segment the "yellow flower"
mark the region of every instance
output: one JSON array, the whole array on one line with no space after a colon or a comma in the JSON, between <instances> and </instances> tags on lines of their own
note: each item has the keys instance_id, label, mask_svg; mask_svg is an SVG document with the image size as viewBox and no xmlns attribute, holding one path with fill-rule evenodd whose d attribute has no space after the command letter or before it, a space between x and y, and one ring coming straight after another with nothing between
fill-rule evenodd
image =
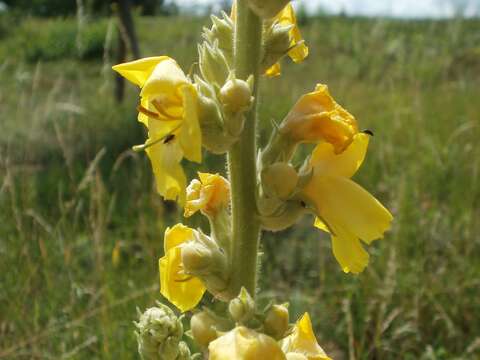
<instances>
[{"instance_id":1,"label":"yellow flower","mask_svg":"<svg viewBox=\"0 0 480 360\"><path fill-rule=\"evenodd\" d=\"M344 272L361 273L369 262L369 256L361 244L360 239L368 245L375 239L382 238L385 231L389 229L393 216L372 195L350 179L362 164L368 147L369 135L359 132L345 151L340 154L336 154L332 145L324 142L317 145L313 152L310 162L313 172L312 178L303 190L306 201L312 204L318 217L315 223L316 227L330 233L332 238L332 248L334 255L341 266Z\"/></svg>"},{"instance_id":2,"label":"yellow flower","mask_svg":"<svg viewBox=\"0 0 480 360\"><path fill-rule=\"evenodd\" d=\"M312 326L311 320L309 314L305 313L299 321L295 325L292 334L282 340L282 349L287 355L287 359L323 360L331 360L317 342ZM304 355L302 357L298 355Z\"/></svg>"},{"instance_id":3,"label":"yellow flower","mask_svg":"<svg viewBox=\"0 0 480 360\"><path fill-rule=\"evenodd\" d=\"M195 179L191 182L187 189L187 199L184 211L184 216L189 217L199 210L209 216L214 216L221 209L228 205L229 201L230 185L226 179L218 174L200 173L199 171L199 180Z\"/></svg>"},{"instance_id":4,"label":"yellow flower","mask_svg":"<svg viewBox=\"0 0 480 360\"><path fill-rule=\"evenodd\" d=\"M334 146L335 153L340 153L351 143L355 134L358 133L358 127L355 118L335 101L330 94L326 85L321 84L317 84L315 90L302 96L297 102L280 125L280 133L285 134L291 138L294 142L318 142L322 140L328 142Z\"/></svg>"},{"instance_id":5,"label":"yellow flower","mask_svg":"<svg viewBox=\"0 0 480 360\"><path fill-rule=\"evenodd\" d=\"M151 161L156 180L157 190L167 200L178 200L182 205L185 201L186 178L180 163L183 157L196 162L201 162L201 135L197 112L197 93L195 88L174 60L166 56L159 56L142 59L114 66L113 69L127 79L141 88L140 96L139 115L138 119L148 128L148 139L144 146Z\"/></svg>"},{"instance_id":6,"label":"yellow flower","mask_svg":"<svg viewBox=\"0 0 480 360\"><path fill-rule=\"evenodd\" d=\"M296 63L302 62L309 54L309 50L303 39L297 23L294 9L291 3L289 3L272 20L282 26L292 26L289 32L290 38L290 49L288 52L289 57ZM280 63L277 63L265 71L265 75L272 77L280 75L281 71Z\"/></svg>"},{"instance_id":7,"label":"yellow flower","mask_svg":"<svg viewBox=\"0 0 480 360\"><path fill-rule=\"evenodd\" d=\"M296 20L295 11L290 2L274 17L270 21L282 26L293 26L289 31L290 41L290 49L288 52L289 57L296 63L302 62L309 54L309 50L303 39ZM277 62L265 71L265 75L269 77L274 77L280 75L281 71L281 65ZM236 0L232 4L230 17L234 23L236 20Z\"/></svg>"},{"instance_id":8,"label":"yellow flower","mask_svg":"<svg viewBox=\"0 0 480 360\"><path fill-rule=\"evenodd\" d=\"M182 245L194 239L194 230L181 224L177 224L172 228L168 228L165 233L164 242L164 246L165 256L159 260L161 294L176 306L183 312L190 310L198 304L202 297L206 289L201 280L184 273L182 262Z\"/></svg>"},{"instance_id":9,"label":"yellow flower","mask_svg":"<svg viewBox=\"0 0 480 360\"><path fill-rule=\"evenodd\" d=\"M241 326L234 329L210 343L209 348L209 360L257 360L261 359L276 360L286 360L285 356L280 347L274 339L268 336L247 328Z\"/></svg>"}]
</instances>

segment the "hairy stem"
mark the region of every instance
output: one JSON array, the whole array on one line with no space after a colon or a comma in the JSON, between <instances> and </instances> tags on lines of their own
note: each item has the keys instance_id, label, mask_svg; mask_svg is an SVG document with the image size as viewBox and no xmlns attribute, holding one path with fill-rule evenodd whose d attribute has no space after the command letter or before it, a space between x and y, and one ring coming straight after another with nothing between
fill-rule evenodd
<instances>
[{"instance_id":1,"label":"hairy stem","mask_svg":"<svg viewBox=\"0 0 480 360\"><path fill-rule=\"evenodd\" d=\"M230 289L230 293L236 294L240 292L241 287L245 287L251 296L255 296L257 264L257 257L260 229L256 205L256 110L261 52L262 32L262 20L258 17L248 8L246 0L237 0L237 7L234 52L236 77L245 80L248 76L253 75L255 80L254 93L255 101L251 110L246 115L245 127L240 139L232 148L229 153L228 160L232 198L232 223L233 239L231 252L232 270Z\"/></svg>"}]
</instances>

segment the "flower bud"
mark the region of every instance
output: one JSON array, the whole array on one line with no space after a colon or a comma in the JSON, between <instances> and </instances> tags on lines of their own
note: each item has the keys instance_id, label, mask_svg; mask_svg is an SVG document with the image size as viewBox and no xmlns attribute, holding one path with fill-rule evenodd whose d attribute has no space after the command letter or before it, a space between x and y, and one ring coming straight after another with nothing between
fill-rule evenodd
<instances>
[{"instance_id":1,"label":"flower bud","mask_svg":"<svg viewBox=\"0 0 480 360\"><path fill-rule=\"evenodd\" d=\"M225 82L229 73L229 67L226 59L222 52L218 46L218 42L214 41L213 45L210 45L206 42L198 46L199 58L199 65L202 75L207 82L217 84L215 85L222 86Z\"/></svg>"},{"instance_id":2,"label":"flower bud","mask_svg":"<svg viewBox=\"0 0 480 360\"><path fill-rule=\"evenodd\" d=\"M287 54L291 48L291 31L294 26L293 24L282 25L278 24L273 24L266 32L264 36L264 56L262 60L262 68L264 72L271 67Z\"/></svg>"},{"instance_id":3,"label":"flower bud","mask_svg":"<svg viewBox=\"0 0 480 360\"><path fill-rule=\"evenodd\" d=\"M289 0L247 0L249 6L256 15L265 19L273 18L275 16L291 1Z\"/></svg>"},{"instance_id":4,"label":"flower bud","mask_svg":"<svg viewBox=\"0 0 480 360\"><path fill-rule=\"evenodd\" d=\"M217 40L219 49L221 50L227 61L230 66L233 62L233 33L234 25L231 19L227 14L223 12L222 15L222 19L212 15L211 18L213 24L210 29L206 28L203 29L203 38L208 41L212 46Z\"/></svg>"},{"instance_id":5,"label":"flower bud","mask_svg":"<svg viewBox=\"0 0 480 360\"><path fill-rule=\"evenodd\" d=\"M182 263L184 267L187 272L193 274L206 273L211 266L212 258L212 251L206 247L201 244L194 242L188 242L182 247L181 252Z\"/></svg>"},{"instance_id":6,"label":"flower bud","mask_svg":"<svg viewBox=\"0 0 480 360\"><path fill-rule=\"evenodd\" d=\"M192 335L195 342L202 347L208 347L209 343L216 339L218 336L216 328L217 323L213 317L205 311L201 311L193 315L190 322Z\"/></svg>"},{"instance_id":7,"label":"flower bud","mask_svg":"<svg viewBox=\"0 0 480 360\"><path fill-rule=\"evenodd\" d=\"M190 350L187 344L183 341L179 343L179 353L176 359L174 360L190 360L192 359Z\"/></svg>"},{"instance_id":8,"label":"flower bud","mask_svg":"<svg viewBox=\"0 0 480 360\"><path fill-rule=\"evenodd\" d=\"M219 97L220 101L227 111L232 113L236 113L248 110L250 108L253 101L252 92L250 85L246 81L234 78L227 81L223 87L221 88Z\"/></svg>"},{"instance_id":9,"label":"flower bud","mask_svg":"<svg viewBox=\"0 0 480 360\"><path fill-rule=\"evenodd\" d=\"M298 182L298 175L293 166L288 163L278 162L269 166L262 171L262 186L266 194L277 197L283 200L288 199L294 191Z\"/></svg>"},{"instance_id":10,"label":"flower bud","mask_svg":"<svg viewBox=\"0 0 480 360\"><path fill-rule=\"evenodd\" d=\"M234 329L210 343L209 348L209 360L258 360L262 359L275 360L286 360L285 356L280 347L275 340L268 336L242 326Z\"/></svg>"},{"instance_id":11,"label":"flower bud","mask_svg":"<svg viewBox=\"0 0 480 360\"><path fill-rule=\"evenodd\" d=\"M228 286L228 275L229 277L228 262L225 253L212 238L198 231L194 233L196 239L182 245L181 252L181 259L185 273L200 278L210 292L215 296L223 300L228 300L232 298L225 293Z\"/></svg>"},{"instance_id":12,"label":"flower bud","mask_svg":"<svg viewBox=\"0 0 480 360\"><path fill-rule=\"evenodd\" d=\"M199 121L202 134L202 145L209 151L216 154L222 154L228 151L232 145L238 138L230 135L225 129L223 116L222 116L219 102L216 99L215 92L210 85L196 76L195 81L200 90L201 93L198 99L198 109Z\"/></svg>"},{"instance_id":13,"label":"flower bud","mask_svg":"<svg viewBox=\"0 0 480 360\"><path fill-rule=\"evenodd\" d=\"M283 337L289 326L289 313L287 307L283 305L274 305L267 311L266 317L264 321L264 325L265 333L271 336L276 339L279 339Z\"/></svg>"},{"instance_id":14,"label":"flower bud","mask_svg":"<svg viewBox=\"0 0 480 360\"><path fill-rule=\"evenodd\" d=\"M180 352L179 347L180 340L183 335L183 327L181 321L177 318L172 310L161 303L157 302L157 307L153 307L146 310L140 317L139 322L135 323L137 329L136 333L139 353L144 360L158 360L162 359L169 360L177 360Z\"/></svg>"},{"instance_id":15,"label":"flower bud","mask_svg":"<svg viewBox=\"0 0 480 360\"><path fill-rule=\"evenodd\" d=\"M283 201L278 199L261 197L259 198L258 203L262 228L269 231L281 231L295 224L301 216L305 214L306 210L301 201L297 200L293 200Z\"/></svg>"},{"instance_id":16,"label":"flower bud","mask_svg":"<svg viewBox=\"0 0 480 360\"><path fill-rule=\"evenodd\" d=\"M251 297L246 289L242 287L240 293L237 297L230 301L229 306L229 310L230 314L235 321L239 323L244 323L253 317L255 310L255 303L252 297Z\"/></svg>"}]
</instances>

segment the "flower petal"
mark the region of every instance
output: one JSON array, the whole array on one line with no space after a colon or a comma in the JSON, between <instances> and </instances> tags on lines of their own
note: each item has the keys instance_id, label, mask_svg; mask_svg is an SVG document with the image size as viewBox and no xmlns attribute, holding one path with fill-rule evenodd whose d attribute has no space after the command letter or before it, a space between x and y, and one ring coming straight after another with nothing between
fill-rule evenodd
<instances>
[{"instance_id":1,"label":"flower petal","mask_svg":"<svg viewBox=\"0 0 480 360\"><path fill-rule=\"evenodd\" d=\"M389 229L393 217L385 207L369 193L360 186L349 179L343 177L333 176L325 176L318 174L315 168L312 180L308 183L303 192L306 197L314 206L318 215L328 226L334 233L341 230L361 239L368 243L376 239L383 237L384 232Z\"/></svg>"},{"instance_id":2,"label":"flower petal","mask_svg":"<svg viewBox=\"0 0 480 360\"><path fill-rule=\"evenodd\" d=\"M194 230L182 224L177 224L171 228L167 228L164 235L164 248L165 254L171 249L181 244L194 239Z\"/></svg>"},{"instance_id":3,"label":"flower petal","mask_svg":"<svg viewBox=\"0 0 480 360\"><path fill-rule=\"evenodd\" d=\"M185 156L188 159L200 163L202 159L201 144L202 146L202 139L198 116L197 99L197 93L193 85L189 84L186 84L178 88L183 98L183 116L184 118L179 136L179 141Z\"/></svg>"},{"instance_id":4,"label":"flower petal","mask_svg":"<svg viewBox=\"0 0 480 360\"><path fill-rule=\"evenodd\" d=\"M333 145L336 153L341 153L351 143L354 135L358 132L357 125L355 118L338 104L335 101L331 96L326 85L318 84L313 92L308 93L302 96L293 107L283 121L280 127L281 133L285 134L297 142L314 142L325 141Z\"/></svg>"},{"instance_id":5,"label":"flower petal","mask_svg":"<svg viewBox=\"0 0 480 360\"><path fill-rule=\"evenodd\" d=\"M279 14L275 16L275 20L279 22L279 24L284 25L294 25L290 31L291 41L291 46L293 47L288 54L292 60L296 63L298 63L302 61L308 56L309 52L308 48L303 40L302 36L298 27L294 9L291 3L288 3Z\"/></svg>"},{"instance_id":6,"label":"flower petal","mask_svg":"<svg viewBox=\"0 0 480 360\"><path fill-rule=\"evenodd\" d=\"M143 87L140 94L143 97L155 96L160 95L171 102L180 100L179 88L183 85L189 83L187 78L184 73L175 60L169 58L158 63L150 74Z\"/></svg>"},{"instance_id":7,"label":"flower petal","mask_svg":"<svg viewBox=\"0 0 480 360\"><path fill-rule=\"evenodd\" d=\"M159 261L161 294L176 306L183 312L187 311L195 307L200 301L206 289L201 280L195 277L189 277L183 274L182 273L181 252L181 248L177 246L170 249Z\"/></svg>"},{"instance_id":8,"label":"flower petal","mask_svg":"<svg viewBox=\"0 0 480 360\"><path fill-rule=\"evenodd\" d=\"M262 359L275 360L285 360L286 358L277 342L272 338L262 333L258 333L254 330L239 326L213 341L209 345L209 360L258 360Z\"/></svg>"},{"instance_id":9,"label":"flower petal","mask_svg":"<svg viewBox=\"0 0 480 360\"><path fill-rule=\"evenodd\" d=\"M359 133L354 136L352 143L342 152L336 155L334 147L330 143L322 142L318 144L312 153L310 161L311 166L315 167L315 171L320 174L329 175L341 176L349 178L354 175L363 162L367 151L370 136L364 133Z\"/></svg>"},{"instance_id":10,"label":"flower petal","mask_svg":"<svg viewBox=\"0 0 480 360\"><path fill-rule=\"evenodd\" d=\"M293 352L302 354L306 356L308 360L330 360L330 359L318 343L314 333L310 317L308 313L305 313L299 321L294 325L293 333L282 341L282 348L285 353Z\"/></svg>"},{"instance_id":11,"label":"flower petal","mask_svg":"<svg viewBox=\"0 0 480 360\"><path fill-rule=\"evenodd\" d=\"M332 250L335 257L345 273L350 273L357 274L362 272L368 264L369 260L369 255L362 245L359 239L352 235L345 232L340 232L336 235L332 235Z\"/></svg>"},{"instance_id":12,"label":"flower petal","mask_svg":"<svg viewBox=\"0 0 480 360\"><path fill-rule=\"evenodd\" d=\"M281 67L280 63L277 62L265 71L264 75L268 77L275 77L280 75L281 73Z\"/></svg>"},{"instance_id":13,"label":"flower petal","mask_svg":"<svg viewBox=\"0 0 480 360\"><path fill-rule=\"evenodd\" d=\"M150 76L157 65L163 61L170 59L168 56L159 56L157 57L152 57L144 58L130 62L119 64L112 67L112 69L116 71L121 75L131 82L139 86L139 87L143 87L145 83Z\"/></svg>"},{"instance_id":14,"label":"flower petal","mask_svg":"<svg viewBox=\"0 0 480 360\"><path fill-rule=\"evenodd\" d=\"M167 200L176 200L183 206L186 196L186 177L180 162L182 158L183 154L178 142L175 139L166 144L162 142L149 147L146 150L151 162L156 181L157 191ZM147 144L151 139L147 140Z\"/></svg>"}]
</instances>

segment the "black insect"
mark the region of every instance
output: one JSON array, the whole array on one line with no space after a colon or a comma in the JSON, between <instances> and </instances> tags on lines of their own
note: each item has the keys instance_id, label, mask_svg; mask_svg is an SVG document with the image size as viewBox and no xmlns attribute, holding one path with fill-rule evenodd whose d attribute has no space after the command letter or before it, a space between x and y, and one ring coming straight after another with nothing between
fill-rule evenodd
<instances>
[{"instance_id":1,"label":"black insect","mask_svg":"<svg viewBox=\"0 0 480 360\"><path fill-rule=\"evenodd\" d=\"M175 135L173 134L168 134L163 141L164 144L166 144L172 141L175 137Z\"/></svg>"},{"instance_id":2,"label":"black insect","mask_svg":"<svg viewBox=\"0 0 480 360\"><path fill-rule=\"evenodd\" d=\"M367 130L363 130L362 132L370 136L374 136L374 134L371 130L365 129Z\"/></svg>"}]
</instances>

